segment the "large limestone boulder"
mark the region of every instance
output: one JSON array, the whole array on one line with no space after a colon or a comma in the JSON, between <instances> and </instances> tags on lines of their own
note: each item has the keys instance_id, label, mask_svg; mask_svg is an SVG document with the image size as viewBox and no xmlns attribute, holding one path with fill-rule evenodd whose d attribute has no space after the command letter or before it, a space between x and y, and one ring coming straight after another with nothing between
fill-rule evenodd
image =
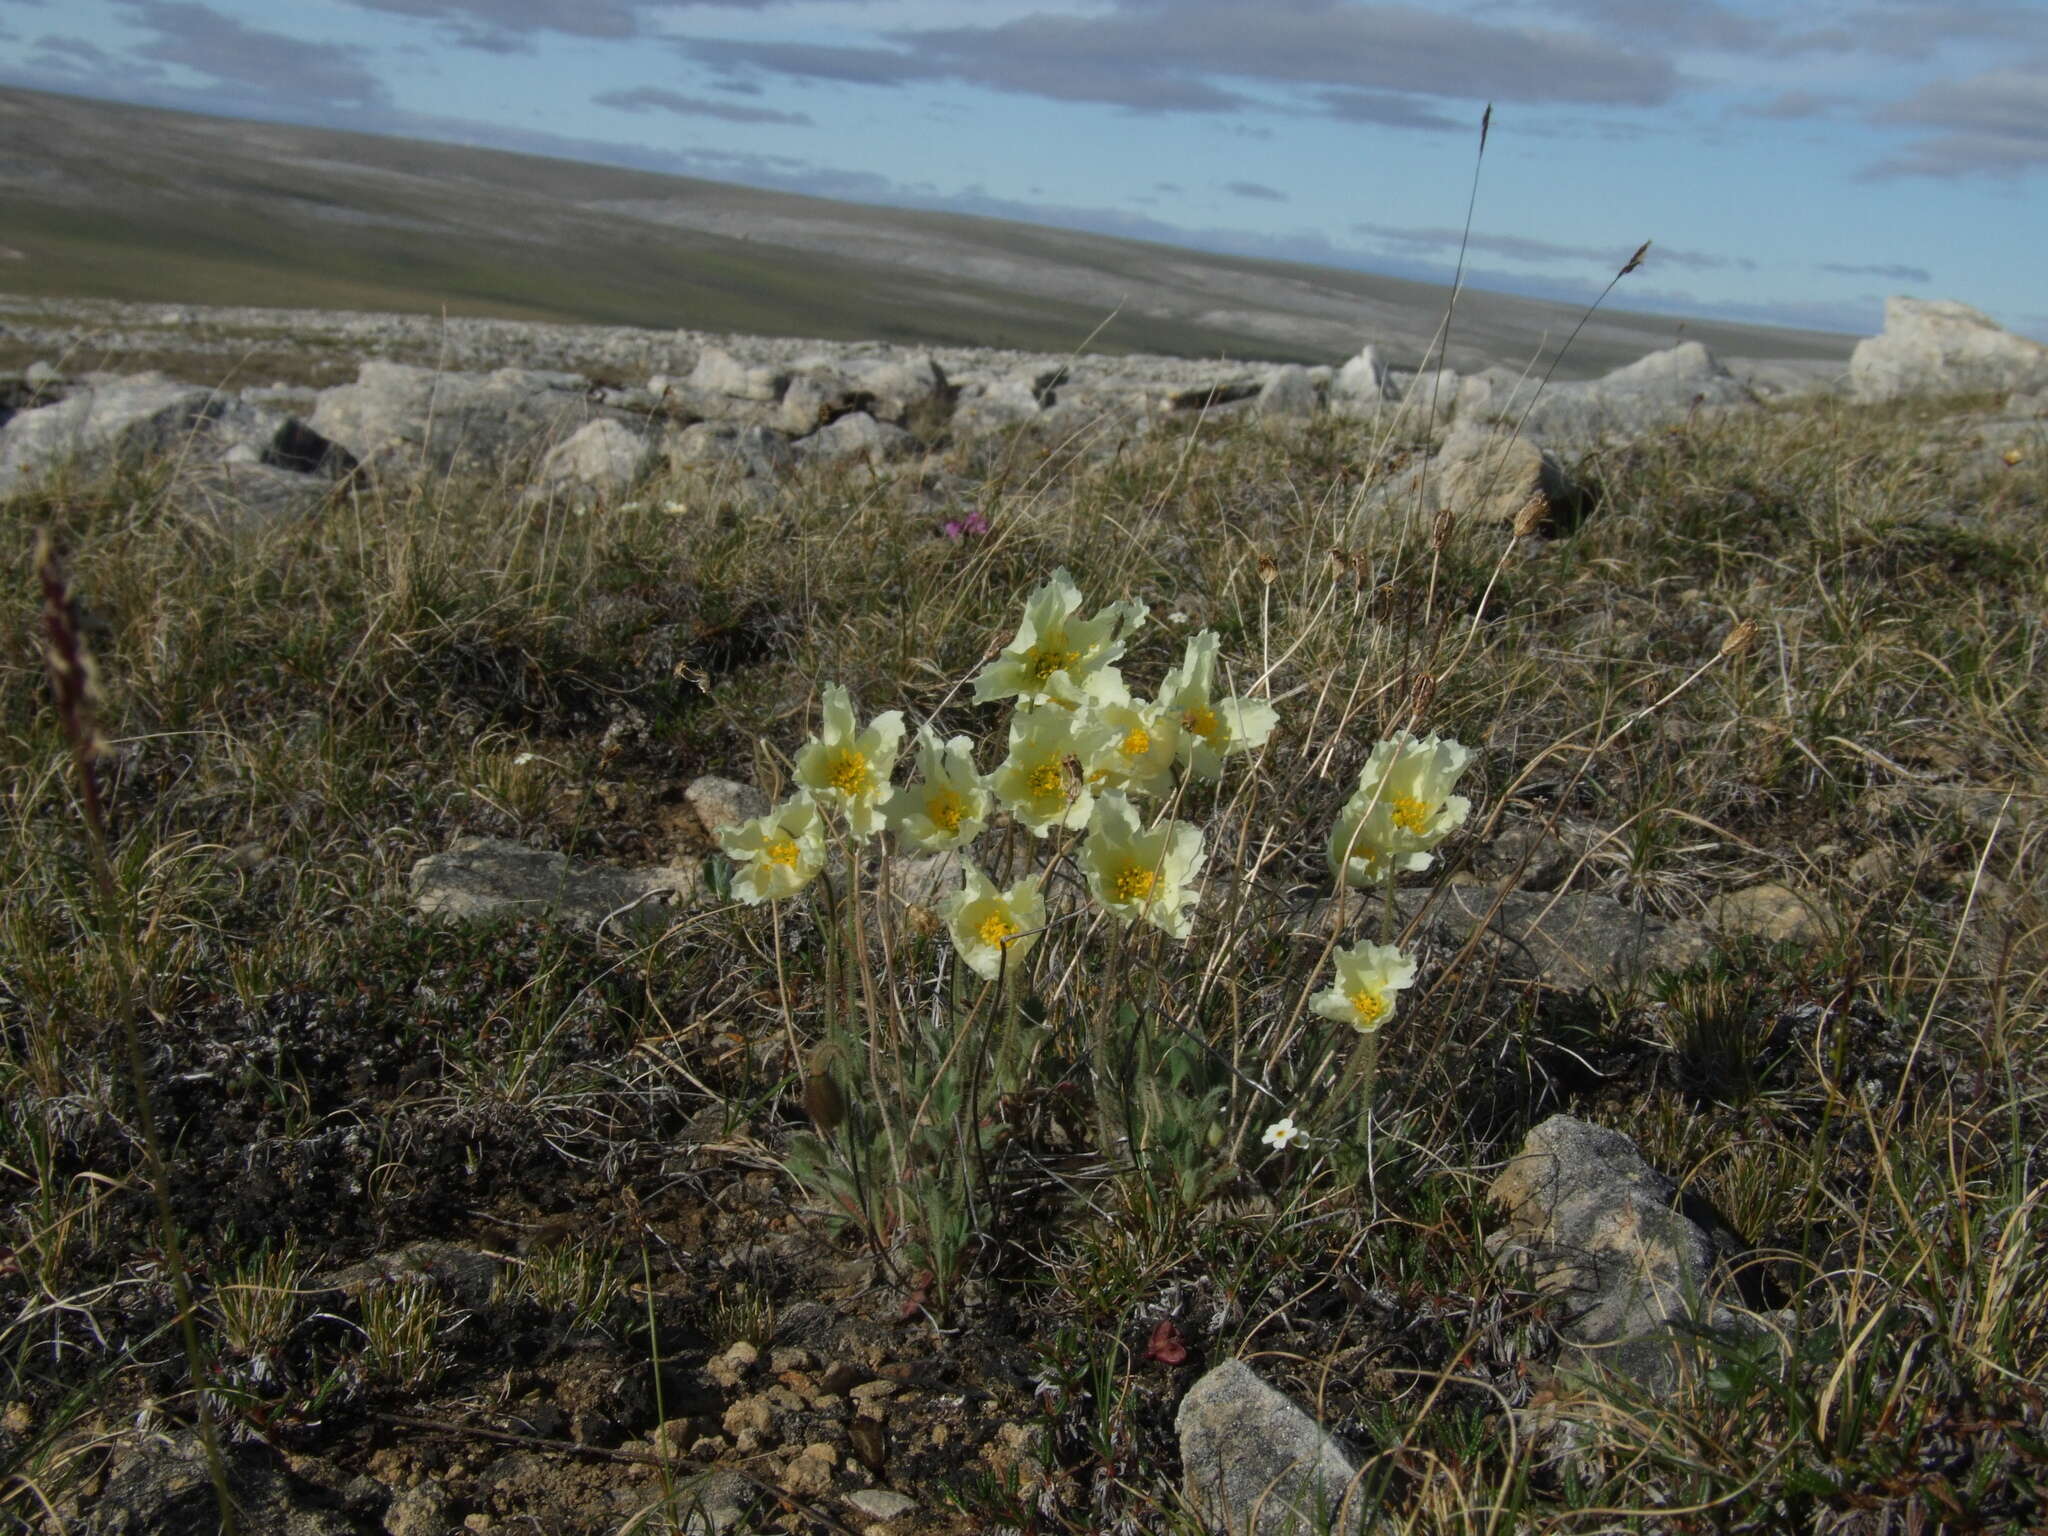
<instances>
[{"instance_id":1,"label":"large limestone boulder","mask_svg":"<svg viewBox=\"0 0 2048 1536\"><path fill-rule=\"evenodd\" d=\"M1605 436L1633 436L1688 420L1700 409L1754 406L1756 397L1699 342L1687 342L1648 355L1597 380L1546 384L1530 406L1521 430L1538 439L1589 442Z\"/></svg>"},{"instance_id":2,"label":"large limestone boulder","mask_svg":"<svg viewBox=\"0 0 2048 1536\"><path fill-rule=\"evenodd\" d=\"M1318 404L1318 393L1307 369L1299 365L1283 365L1270 371L1262 381L1254 408L1257 415L1269 419L1302 419L1312 415Z\"/></svg>"},{"instance_id":3,"label":"large limestone boulder","mask_svg":"<svg viewBox=\"0 0 2048 1536\"><path fill-rule=\"evenodd\" d=\"M488 374L453 373L372 359L359 367L357 382L321 391L309 424L315 431L346 449L375 473L400 476L461 470L496 475L512 474L520 464L542 457L593 417L587 382L577 375L505 368Z\"/></svg>"},{"instance_id":4,"label":"large limestone boulder","mask_svg":"<svg viewBox=\"0 0 2048 1536\"><path fill-rule=\"evenodd\" d=\"M194 450L209 458L214 451L206 428L227 406L226 396L151 373L129 378L102 377L74 388L62 401L16 412L0 429L0 496L21 488L57 470L71 466L89 472Z\"/></svg>"},{"instance_id":5,"label":"large limestone boulder","mask_svg":"<svg viewBox=\"0 0 2048 1536\"><path fill-rule=\"evenodd\" d=\"M1341 414L1375 414L1391 396L1388 368L1377 347L1368 345L1341 366L1329 387L1330 409Z\"/></svg>"},{"instance_id":6,"label":"large limestone boulder","mask_svg":"<svg viewBox=\"0 0 2048 1536\"><path fill-rule=\"evenodd\" d=\"M780 398L789 381L789 371L764 364L746 362L719 348L709 347L700 354L687 382L689 388L709 394L762 402L773 402Z\"/></svg>"},{"instance_id":7,"label":"large limestone boulder","mask_svg":"<svg viewBox=\"0 0 2048 1536\"><path fill-rule=\"evenodd\" d=\"M655 455L654 447L645 437L619 421L599 419L587 423L546 453L536 476L541 486L550 490L610 498L624 493L639 479Z\"/></svg>"},{"instance_id":8,"label":"large limestone boulder","mask_svg":"<svg viewBox=\"0 0 2048 1536\"><path fill-rule=\"evenodd\" d=\"M864 461L873 466L916 453L921 446L915 438L902 429L877 420L863 411L840 417L793 445L799 457L808 461L830 463L851 463Z\"/></svg>"},{"instance_id":9,"label":"large limestone boulder","mask_svg":"<svg viewBox=\"0 0 2048 1536\"><path fill-rule=\"evenodd\" d=\"M2032 391L2048 388L2048 345L2009 333L1980 311L1956 301L1928 301L1895 295L1887 300L1883 334L1859 342L1850 358L1849 383L1853 397L1862 401L1982 391Z\"/></svg>"}]
</instances>

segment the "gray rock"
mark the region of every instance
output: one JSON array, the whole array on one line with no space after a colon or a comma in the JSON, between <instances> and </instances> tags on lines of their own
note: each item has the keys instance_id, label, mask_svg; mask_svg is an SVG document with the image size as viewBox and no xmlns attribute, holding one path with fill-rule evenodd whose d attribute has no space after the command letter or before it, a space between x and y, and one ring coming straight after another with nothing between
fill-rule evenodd
<instances>
[{"instance_id":1,"label":"gray rock","mask_svg":"<svg viewBox=\"0 0 2048 1536\"><path fill-rule=\"evenodd\" d=\"M1709 905L1709 920L1720 932L1754 937L1770 942L1817 943L1827 939L1832 923L1823 905L1779 883L1766 882L1722 894Z\"/></svg>"},{"instance_id":2,"label":"gray rock","mask_svg":"<svg viewBox=\"0 0 2048 1536\"><path fill-rule=\"evenodd\" d=\"M892 358L861 364L853 369L853 380L868 398L866 408L877 420L902 427L923 439L934 438L949 420L959 393L938 361L926 353L903 358Z\"/></svg>"},{"instance_id":3,"label":"gray rock","mask_svg":"<svg viewBox=\"0 0 2048 1536\"><path fill-rule=\"evenodd\" d=\"M767 795L752 784L714 775L701 775L685 787L684 796L707 834L715 836L720 829L767 814L771 807Z\"/></svg>"},{"instance_id":4,"label":"gray rock","mask_svg":"<svg viewBox=\"0 0 2048 1536\"><path fill-rule=\"evenodd\" d=\"M1562 1304L1567 1370L1592 1375L1609 1371L1652 1392L1669 1395L1683 1381L1687 1339L1696 1327L1741 1331L1743 1319L1715 1302L1717 1246L1714 1237L1675 1208L1680 1195L1676 1183L1649 1165L1626 1135L1558 1114L1529 1132L1518 1155L1499 1173L1488 1193L1507 1213L1506 1225L1486 1240L1496 1262L1527 1270L1538 1290Z\"/></svg>"},{"instance_id":5,"label":"gray rock","mask_svg":"<svg viewBox=\"0 0 2048 1536\"><path fill-rule=\"evenodd\" d=\"M52 1522L50 1528L76 1531L81 1536L210 1536L220 1528L217 1497L201 1441L195 1433L175 1432L122 1437L110 1449L100 1493L71 1519ZM341 1513L316 1506L303 1486L281 1463L277 1453L259 1442L221 1446L229 1488L239 1510L242 1530L267 1536L352 1536L356 1526Z\"/></svg>"},{"instance_id":6,"label":"gray rock","mask_svg":"<svg viewBox=\"0 0 2048 1536\"><path fill-rule=\"evenodd\" d=\"M1863 401L1978 391L2033 391L2048 388L2048 346L2007 332L1979 310L1954 301L1924 301L1905 296L1887 298L1883 334L1858 342L1849 364L1849 386L1854 398Z\"/></svg>"},{"instance_id":7,"label":"gray rock","mask_svg":"<svg viewBox=\"0 0 2048 1536\"><path fill-rule=\"evenodd\" d=\"M588 422L548 452L540 464L537 479L543 486L578 488L613 497L628 490L644 473L655 453L651 444L640 433L616 420L601 419Z\"/></svg>"},{"instance_id":8,"label":"gray rock","mask_svg":"<svg viewBox=\"0 0 2048 1536\"><path fill-rule=\"evenodd\" d=\"M1698 342L1687 342L1652 354L1591 382L1549 383L1528 409L1521 431L1537 438L1589 442L1605 436L1628 436L1689 420L1699 409L1753 406L1756 398Z\"/></svg>"},{"instance_id":9,"label":"gray rock","mask_svg":"<svg viewBox=\"0 0 2048 1536\"><path fill-rule=\"evenodd\" d=\"M1581 494L1556 455L1527 438L1462 422L1448 434L1433 466L1436 505L1448 507L1459 519L1489 525L1513 525L1526 513L1546 524L1575 518Z\"/></svg>"},{"instance_id":10,"label":"gray rock","mask_svg":"<svg viewBox=\"0 0 2048 1536\"><path fill-rule=\"evenodd\" d=\"M2003 408L2007 417L2028 420L2037 420L2048 416L2048 387L2031 393L2015 392L2008 397Z\"/></svg>"},{"instance_id":11,"label":"gray rock","mask_svg":"<svg viewBox=\"0 0 2048 1536\"><path fill-rule=\"evenodd\" d=\"M373 360L360 365L357 382L321 391L309 424L313 430L344 448L375 473L402 477L459 470L504 477L577 431L593 414L585 381L574 375L505 368L486 375L454 373Z\"/></svg>"},{"instance_id":12,"label":"gray rock","mask_svg":"<svg viewBox=\"0 0 2048 1536\"><path fill-rule=\"evenodd\" d=\"M1317 392L1306 368L1296 365L1286 365L1269 371L1260 387L1255 409L1260 417L1280 419L1300 419L1312 415L1318 404Z\"/></svg>"},{"instance_id":13,"label":"gray rock","mask_svg":"<svg viewBox=\"0 0 2048 1536\"><path fill-rule=\"evenodd\" d=\"M227 397L152 373L131 378L106 380L79 387L56 403L19 411L0 426L0 495L7 494L61 468L93 472L113 467L135 467L149 459L196 450L203 456L212 456L204 427L227 406Z\"/></svg>"},{"instance_id":14,"label":"gray rock","mask_svg":"<svg viewBox=\"0 0 2048 1536\"><path fill-rule=\"evenodd\" d=\"M1368 345L1343 364L1330 384L1331 408L1350 410L1362 405L1374 410L1391 396L1387 367L1376 346Z\"/></svg>"},{"instance_id":15,"label":"gray rock","mask_svg":"<svg viewBox=\"0 0 2048 1536\"><path fill-rule=\"evenodd\" d=\"M510 916L538 916L587 930L611 926L611 919L641 928L664 926L674 907L694 903L703 893L702 873L694 866L661 866L633 869L583 864L563 855L496 838L460 838L449 851L420 859L412 868L409 885L412 903L422 915L462 922L488 921Z\"/></svg>"},{"instance_id":16,"label":"gray rock","mask_svg":"<svg viewBox=\"0 0 2048 1536\"><path fill-rule=\"evenodd\" d=\"M312 1288L357 1297L367 1291L425 1281L448 1295L458 1306L475 1307L489 1300L500 1271L500 1261L483 1252L459 1245L427 1239L315 1277Z\"/></svg>"},{"instance_id":17,"label":"gray rock","mask_svg":"<svg viewBox=\"0 0 2048 1536\"><path fill-rule=\"evenodd\" d=\"M861 1513L871 1519L885 1522L899 1518L917 1509L916 1501L898 1492L877 1488L857 1490L846 1495L846 1502Z\"/></svg>"},{"instance_id":18,"label":"gray rock","mask_svg":"<svg viewBox=\"0 0 2048 1536\"><path fill-rule=\"evenodd\" d=\"M1191 1387L1177 1410L1184 1496L1216 1536L1317 1536L1326 1531L1354 1533L1366 1531L1371 1517L1359 1488L1360 1470L1350 1455L1291 1399L1267 1385L1244 1362L1233 1360L1213 1368Z\"/></svg>"},{"instance_id":19,"label":"gray rock","mask_svg":"<svg viewBox=\"0 0 2048 1536\"><path fill-rule=\"evenodd\" d=\"M1484 943L1511 968L1566 993L1625 988L1653 971L1677 969L1697 962L1710 951L1709 941L1697 926L1634 912L1597 893L1517 891L1502 893L1486 885L1452 885L1437 891L1402 890L1398 900L1404 915L1413 916L1435 894L1424 923L1458 944L1485 925Z\"/></svg>"},{"instance_id":20,"label":"gray rock","mask_svg":"<svg viewBox=\"0 0 2048 1536\"><path fill-rule=\"evenodd\" d=\"M670 467L679 470L728 468L742 475L772 478L792 467L796 457L787 439L779 432L760 426L738 426L723 422L698 422L669 437L663 447Z\"/></svg>"},{"instance_id":21,"label":"gray rock","mask_svg":"<svg viewBox=\"0 0 2048 1536\"><path fill-rule=\"evenodd\" d=\"M700 354L687 382L692 389L739 399L768 402L778 400L789 380L789 372L766 365L743 362L724 349L710 346Z\"/></svg>"},{"instance_id":22,"label":"gray rock","mask_svg":"<svg viewBox=\"0 0 2048 1536\"><path fill-rule=\"evenodd\" d=\"M448 1496L438 1483L430 1479L395 1494L381 1521L388 1536L443 1536L458 1524L450 1517Z\"/></svg>"},{"instance_id":23,"label":"gray rock","mask_svg":"<svg viewBox=\"0 0 2048 1536\"><path fill-rule=\"evenodd\" d=\"M867 409L872 397L843 374L828 368L805 369L791 377L781 399L776 425L794 437L804 437L853 412Z\"/></svg>"},{"instance_id":24,"label":"gray rock","mask_svg":"<svg viewBox=\"0 0 2048 1536\"><path fill-rule=\"evenodd\" d=\"M809 461L831 463L866 462L873 466L918 452L922 445L903 429L880 422L862 411L840 417L827 426L794 444L798 457Z\"/></svg>"},{"instance_id":25,"label":"gray rock","mask_svg":"<svg viewBox=\"0 0 2048 1536\"><path fill-rule=\"evenodd\" d=\"M65 381L64 373L46 360L38 359L29 364L22 376L24 382L31 390L41 393L51 392L61 387Z\"/></svg>"}]
</instances>

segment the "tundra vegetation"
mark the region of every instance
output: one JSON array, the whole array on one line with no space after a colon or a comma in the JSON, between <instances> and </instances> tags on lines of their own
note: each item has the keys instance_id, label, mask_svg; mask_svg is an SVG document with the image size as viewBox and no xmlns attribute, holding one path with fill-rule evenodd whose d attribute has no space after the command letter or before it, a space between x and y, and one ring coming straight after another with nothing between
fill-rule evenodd
<instances>
[{"instance_id":1,"label":"tundra vegetation","mask_svg":"<svg viewBox=\"0 0 2048 1536\"><path fill-rule=\"evenodd\" d=\"M1375 499L1428 438L1424 419L1183 420L1109 450L1029 431L960 441L894 466L806 464L763 497L707 473L662 472L594 506L463 473L345 485L315 518L229 523L188 513L169 461L54 479L0 503L0 1513L21 1529L87 1529L153 1465L191 1464L202 1408L252 1529L261 1487L347 1529L683 1530L715 1511L736 1530L863 1529L896 1490L892 1531L1188 1531L1173 1413L1204 1368L1242 1357L1352 1444L1392 1529L2017 1529L2048 1511L2044 785L2047 453L1984 470L1942 424L1983 402L1815 398L1693 420L1585 456L1573 523L1500 525ZM1530 1128L1559 1110L1624 1131L1728 1236L1728 1296L1756 1326L1704 1336L1677 1391L1552 1376L1558 1303L1490 1254L1488 1184ZM689 898L584 929L543 916L428 921L405 898L413 864L469 835L695 875ZM1595 896L1699 938L1686 964L1574 979L1432 920L1474 890ZM68 730L85 722L50 684L35 550L49 529L95 676L90 776L106 835L100 859ZM718 834L683 795L705 773L752 783L766 798ZM216 1517L205 1471L166 1504L198 1531Z\"/></svg>"}]
</instances>

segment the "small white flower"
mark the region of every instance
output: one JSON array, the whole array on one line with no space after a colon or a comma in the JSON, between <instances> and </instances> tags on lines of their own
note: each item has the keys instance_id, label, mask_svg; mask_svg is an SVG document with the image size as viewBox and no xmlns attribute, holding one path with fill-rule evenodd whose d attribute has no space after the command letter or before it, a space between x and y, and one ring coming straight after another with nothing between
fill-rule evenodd
<instances>
[{"instance_id":1,"label":"small white flower","mask_svg":"<svg viewBox=\"0 0 2048 1536\"><path fill-rule=\"evenodd\" d=\"M538 754L531 751L521 751L512 760L512 766L516 768L524 767L538 760Z\"/></svg>"},{"instance_id":2,"label":"small white flower","mask_svg":"<svg viewBox=\"0 0 2048 1536\"><path fill-rule=\"evenodd\" d=\"M1276 1150L1283 1150L1302 1135L1300 1128L1296 1126L1290 1114L1273 1123L1266 1128L1262 1138L1264 1144Z\"/></svg>"}]
</instances>

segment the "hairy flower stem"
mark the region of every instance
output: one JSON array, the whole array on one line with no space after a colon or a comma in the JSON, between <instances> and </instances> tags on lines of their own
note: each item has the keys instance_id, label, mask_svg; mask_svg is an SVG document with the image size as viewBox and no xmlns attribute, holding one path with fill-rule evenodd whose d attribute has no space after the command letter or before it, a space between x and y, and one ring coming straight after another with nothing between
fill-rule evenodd
<instances>
[{"instance_id":1,"label":"hairy flower stem","mask_svg":"<svg viewBox=\"0 0 2048 1536\"><path fill-rule=\"evenodd\" d=\"M135 1015L141 1003L141 967L137 956L132 908L121 896L111 861L107 824L93 769L100 743L92 713L91 664L81 639L75 605L53 541L45 530L39 533L34 561L43 595L47 666L60 722L70 744L99 903L100 936L115 974L121 978L115 1009L121 1028L164 1254L192 1385L196 1418L224 1536L234 1536L239 1526L206 1390L208 1370L196 1323L190 1284L169 1193L168 1169L155 1119L144 1051Z\"/></svg>"},{"instance_id":2,"label":"hairy flower stem","mask_svg":"<svg viewBox=\"0 0 2048 1536\"><path fill-rule=\"evenodd\" d=\"M1383 878L1380 942L1384 944L1394 944L1398 927L1398 917L1396 877L1393 861L1389 858L1387 870Z\"/></svg>"}]
</instances>

